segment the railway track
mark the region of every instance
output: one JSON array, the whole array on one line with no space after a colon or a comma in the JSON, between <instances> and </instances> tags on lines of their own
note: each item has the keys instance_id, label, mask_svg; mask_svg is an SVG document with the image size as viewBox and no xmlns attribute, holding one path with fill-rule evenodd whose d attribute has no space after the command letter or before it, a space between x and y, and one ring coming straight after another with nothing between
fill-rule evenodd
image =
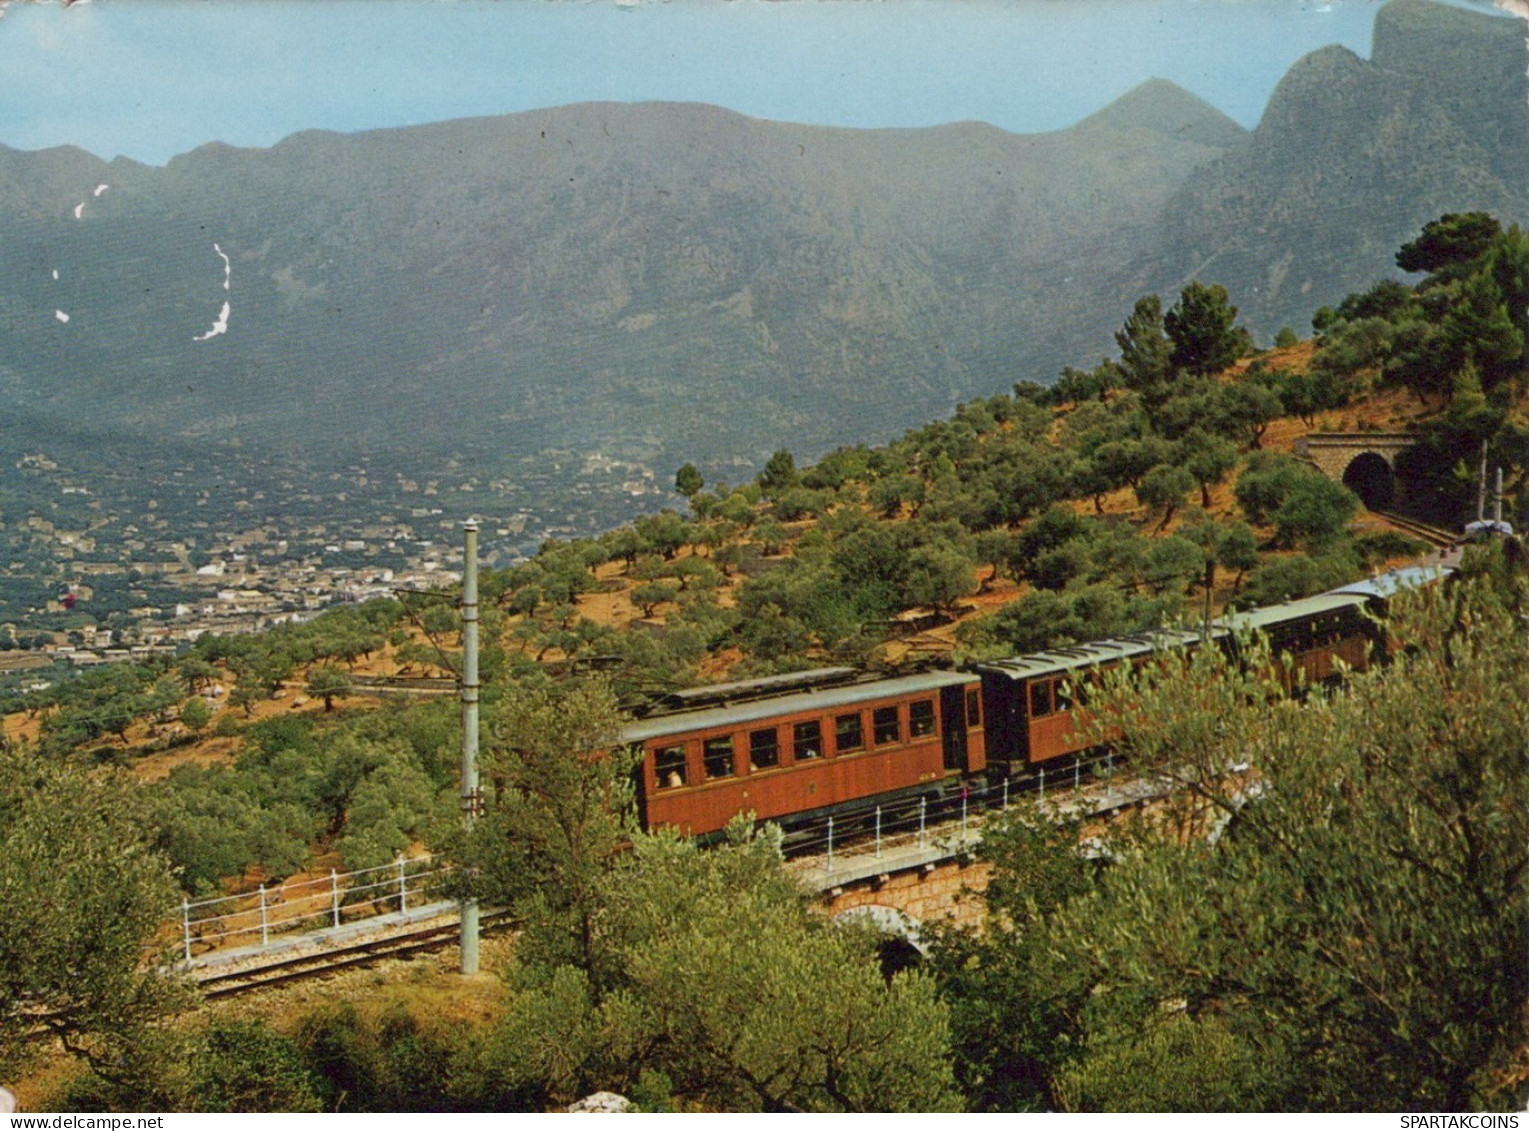
<instances>
[{"instance_id":1,"label":"railway track","mask_svg":"<svg viewBox=\"0 0 1529 1131\"><path fill-rule=\"evenodd\" d=\"M1440 527L1434 526L1394 512L1377 510L1372 512L1397 528L1422 540L1437 548L1447 548L1454 545L1460 541L1460 535Z\"/></svg>"},{"instance_id":2,"label":"railway track","mask_svg":"<svg viewBox=\"0 0 1529 1131\"><path fill-rule=\"evenodd\" d=\"M195 979L205 1000L214 1000L324 976L337 972L390 959L403 958L444 949L459 942L460 928L456 922L417 930L328 950L313 952L238 970L202 974ZM508 929L512 924L508 911L489 911L482 914L480 924L484 933Z\"/></svg>"}]
</instances>

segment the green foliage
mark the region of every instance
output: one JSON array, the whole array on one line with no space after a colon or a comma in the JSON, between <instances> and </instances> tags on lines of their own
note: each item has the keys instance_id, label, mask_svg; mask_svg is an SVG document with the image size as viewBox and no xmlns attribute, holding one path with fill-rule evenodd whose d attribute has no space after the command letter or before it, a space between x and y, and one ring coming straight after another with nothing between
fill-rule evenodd
<instances>
[{"instance_id":1,"label":"green foliage","mask_svg":"<svg viewBox=\"0 0 1529 1131\"><path fill-rule=\"evenodd\" d=\"M1351 581L1355 575L1357 562L1350 555L1342 553L1313 557L1303 553L1272 557L1251 572L1242 591L1233 602L1241 608L1259 608L1323 592Z\"/></svg>"},{"instance_id":2,"label":"green foliage","mask_svg":"<svg viewBox=\"0 0 1529 1131\"><path fill-rule=\"evenodd\" d=\"M307 862L309 846L325 824L321 818L301 804L262 795L253 781L226 768L182 766L173 771L164 782L151 787L157 847L175 864L181 883L189 894L206 895L217 891L221 878L242 875L250 866L259 864L271 877L289 875Z\"/></svg>"},{"instance_id":3,"label":"green foliage","mask_svg":"<svg viewBox=\"0 0 1529 1131\"><path fill-rule=\"evenodd\" d=\"M794 459L789 450L783 448L777 450L767 462L762 472L757 476L756 481L766 497L773 498L797 484L798 476Z\"/></svg>"},{"instance_id":4,"label":"green foliage","mask_svg":"<svg viewBox=\"0 0 1529 1131\"><path fill-rule=\"evenodd\" d=\"M305 688L306 693L313 697L323 699L326 711L333 711L336 700L348 697L353 692L353 685L349 676L342 670L331 665L319 665L311 670Z\"/></svg>"},{"instance_id":5,"label":"green foliage","mask_svg":"<svg viewBox=\"0 0 1529 1131\"><path fill-rule=\"evenodd\" d=\"M869 503L887 517L896 517L906 505L916 506L925 499L925 483L917 477L909 474L897 474L876 479L871 487L868 497Z\"/></svg>"},{"instance_id":6,"label":"green foliage","mask_svg":"<svg viewBox=\"0 0 1529 1131\"><path fill-rule=\"evenodd\" d=\"M1397 262L1407 270L1429 273L1413 289L1396 282L1380 283L1369 292L1349 296L1337 310L1323 310L1315 321L1323 341L1314 366L1318 374L1340 382L1365 369L1379 369L1388 381L1406 386L1422 398L1450 402L1460 386L1478 394L1523 385L1529 336L1529 237L1515 224L1505 231L1495 218L1485 213L1448 214L1424 226L1422 234L1397 252ZM1467 371L1475 377L1461 384Z\"/></svg>"},{"instance_id":7,"label":"green foliage","mask_svg":"<svg viewBox=\"0 0 1529 1131\"><path fill-rule=\"evenodd\" d=\"M212 712L205 700L198 696L187 700L180 710L179 716L182 723L193 733L199 732L211 722Z\"/></svg>"},{"instance_id":8,"label":"green foliage","mask_svg":"<svg viewBox=\"0 0 1529 1131\"><path fill-rule=\"evenodd\" d=\"M1178 445L1178 461L1200 487L1203 507L1209 509L1211 505L1210 487L1221 481L1236 466L1238 459L1235 447L1228 441L1201 429L1193 429Z\"/></svg>"},{"instance_id":9,"label":"green foliage","mask_svg":"<svg viewBox=\"0 0 1529 1131\"><path fill-rule=\"evenodd\" d=\"M372 764L348 794L342 834L336 843L348 870L359 870L389 863L405 853L415 841L423 839L432 822L444 823L456 812L451 792L438 786L420 765L412 750L398 740L367 750Z\"/></svg>"},{"instance_id":10,"label":"green foliage","mask_svg":"<svg viewBox=\"0 0 1529 1131\"><path fill-rule=\"evenodd\" d=\"M1030 593L987 617L963 623L957 630L957 638L970 659L979 659L1013 655L1135 632L1161 624L1179 605L1177 597L1172 595L1150 598L1125 594L1118 587L1104 584L1083 584L1056 592L1043 590Z\"/></svg>"},{"instance_id":11,"label":"green foliage","mask_svg":"<svg viewBox=\"0 0 1529 1131\"><path fill-rule=\"evenodd\" d=\"M1074 1021L1087 993L1073 978L1057 980L1052 956L1047 953L1044 930L1053 917L1071 901L1085 896L1096 885L1095 868L1078 850L1079 827L1052 819L1037 808L1017 807L986 827L978 853L992 867L983 898L988 912L983 929L977 931L934 925L930 960L943 999L951 1008L952 1052L959 1084L972 1111L1054 1110L1051 1083L1058 1071L1076 1055Z\"/></svg>"},{"instance_id":12,"label":"green foliage","mask_svg":"<svg viewBox=\"0 0 1529 1131\"><path fill-rule=\"evenodd\" d=\"M47 754L60 755L112 736L125 741L126 732L139 719L162 710L184 696L172 685L159 683L160 673L150 667L115 663L55 684L46 691L30 697L29 708L45 712L41 725L42 750Z\"/></svg>"},{"instance_id":13,"label":"green foliage","mask_svg":"<svg viewBox=\"0 0 1529 1131\"><path fill-rule=\"evenodd\" d=\"M946 1020L929 980L916 974L898 976L890 985L881 977L872 935L830 925L812 911L781 864L776 838L750 835L746 826L734 829L728 844L708 852L669 837L636 836L633 853L618 862L602 886L598 960L591 966L545 964L524 959L511 980L513 995L504 1025L487 1056L510 1096L548 1106L600 1088L627 1093L645 1077L662 1076L674 1101L730 1111L922 1111L954 1109L959 1103L946 1056Z\"/></svg>"},{"instance_id":14,"label":"green foliage","mask_svg":"<svg viewBox=\"0 0 1529 1131\"><path fill-rule=\"evenodd\" d=\"M246 727L235 767L180 766L146 791L151 802L155 843L175 865L184 890L192 894L212 894L224 878L239 876L257 864L269 878L287 875L306 865L314 842L333 835L350 866L367 866L391 860L412 841L434 839L434 824L444 819L451 806L441 795L454 787L460 736L450 703L435 703L362 716L337 727L320 728L307 719L279 717Z\"/></svg>"},{"instance_id":15,"label":"green foliage","mask_svg":"<svg viewBox=\"0 0 1529 1131\"><path fill-rule=\"evenodd\" d=\"M630 835L634 820L631 772L636 757L616 745L622 717L608 688L595 684L554 691L507 688L484 746L481 775L487 784L487 812L456 852L477 876L476 894L486 901L511 905L536 922L521 937L522 954L550 955L552 961L573 961L588 967L595 942L595 905L591 894L622 842Z\"/></svg>"},{"instance_id":16,"label":"green foliage","mask_svg":"<svg viewBox=\"0 0 1529 1131\"><path fill-rule=\"evenodd\" d=\"M1360 535L1354 539L1354 551L1367 567L1378 567L1397 559L1416 559L1428 552L1429 545L1421 540L1409 537L1396 531L1388 530Z\"/></svg>"},{"instance_id":17,"label":"green foliage","mask_svg":"<svg viewBox=\"0 0 1529 1131\"><path fill-rule=\"evenodd\" d=\"M1076 1062L1061 1065L1053 1081L1060 1108L1069 1111L1142 1112L1258 1112L1276 1106L1285 1082L1276 1078L1279 1057L1289 1051L1260 1046L1214 1015L1191 1016L1170 1006L1161 1016L1149 1017L1127 1031L1102 1027L1090 1032Z\"/></svg>"},{"instance_id":18,"label":"green foliage","mask_svg":"<svg viewBox=\"0 0 1529 1131\"><path fill-rule=\"evenodd\" d=\"M321 1110L315 1079L305 1064L299 1045L259 1021L218 1021L210 1026L193 1055L192 1064L198 1110L217 1112L317 1112Z\"/></svg>"},{"instance_id":19,"label":"green foliage","mask_svg":"<svg viewBox=\"0 0 1529 1131\"><path fill-rule=\"evenodd\" d=\"M975 587L974 575L975 563L972 558L958 548L927 544L913 550L909 556L909 567L905 590L906 599L915 605L929 607L948 612L964 597L969 596Z\"/></svg>"},{"instance_id":20,"label":"green foliage","mask_svg":"<svg viewBox=\"0 0 1529 1131\"><path fill-rule=\"evenodd\" d=\"M833 494L826 492L812 490L798 486L783 491L776 498L774 506L776 516L785 521L795 521L818 516L825 512L833 500Z\"/></svg>"},{"instance_id":21,"label":"green foliage","mask_svg":"<svg viewBox=\"0 0 1529 1131\"><path fill-rule=\"evenodd\" d=\"M1333 546L1360 505L1353 493L1314 470L1286 456L1274 456L1251 462L1238 480L1235 490L1237 501L1251 522L1272 523L1275 528L1274 545L1287 548L1300 546L1318 551Z\"/></svg>"},{"instance_id":22,"label":"green foliage","mask_svg":"<svg viewBox=\"0 0 1529 1131\"><path fill-rule=\"evenodd\" d=\"M834 450L802 473L802 484L810 489L838 488L851 481L870 478L874 454L862 445Z\"/></svg>"},{"instance_id":23,"label":"green foliage","mask_svg":"<svg viewBox=\"0 0 1529 1131\"><path fill-rule=\"evenodd\" d=\"M1123 385L1151 396L1169 381L1171 374L1173 346L1166 333L1160 297L1154 294L1138 299L1130 316L1121 330L1116 332L1115 339L1121 352L1120 363Z\"/></svg>"},{"instance_id":24,"label":"green foliage","mask_svg":"<svg viewBox=\"0 0 1529 1131\"><path fill-rule=\"evenodd\" d=\"M145 1070L153 1051L155 1026L188 1002L176 979L158 964L142 962L175 896L167 862L150 847L143 797L130 782L110 772L85 772L40 759L31 753L0 749L0 960L0 1074L9 1078L35 1047L31 1031L39 1025L106 1079L126 1082Z\"/></svg>"},{"instance_id":25,"label":"green foliage","mask_svg":"<svg viewBox=\"0 0 1529 1131\"><path fill-rule=\"evenodd\" d=\"M695 539L695 529L674 511L666 509L655 515L648 515L640 518L633 524L642 549L660 554L665 560L673 559L681 548ZM592 582L578 592L593 587ZM581 568L581 575L588 578Z\"/></svg>"},{"instance_id":26,"label":"green foliage","mask_svg":"<svg viewBox=\"0 0 1529 1131\"><path fill-rule=\"evenodd\" d=\"M1522 1045L1529 962L1521 943L1529 922L1522 877L1529 864L1529 800L1522 732L1529 721L1529 654L1513 605L1524 583L1503 572L1506 593L1475 584L1441 588L1393 602L1390 631L1413 647L1328 696L1296 703L1270 692L1268 652L1246 641L1244 667L1230 668L1216 648L1117 674L1090 700L1100 731L1117 727L1138 768L1173 774L1181 789L1155 821L1118 824L1093 843L1110 863L1093 871L1078 851L1078 829L1015 815L986 836L983 851L995 863L987 891L988 921L979 932L944 931L936 953L943 994L951 1004L957 1063L973 1106L1125 1110L1482 1110L1512 1105L1503 1070ZM1252 775L1225 772L1246 762Z\"/></svg>"},{"instance_id":27,"label":"green foliage","mask_svg":"<svg viewBox=\"0 0 1529 1131\"><path fill-rule=\"evenodd\" d=\"M1322 411L1339 407L1348 402L1349 393L1344 380L1326 372L1319 365L1315 364L1305 372L1279 370L1257 374L1255 378L1272 391L1279 400L1282 414L1301 418L1308 427L1314 427L1316 414Z\"/></svg>"},{"instance_id":28,"label":"green foliage","mask_svg":"<svg viewBox=\"0 0 1529 1131\"><path fill-rule=\"evenodd\" d=\"M1105 402L1109 392L1121 384L1123 373L1122 366L1107 361L1091 371L1084 371L1069 367L1064 368L1061 375L1051 389L1051 399L1058 404L1081 404L1091 401ZM1136 343L1131 342L1132 347L1136 348ZM1120 334L1128 333L1123 330Z\"/></svg>"},{"instance_id":29,"label":"green foliage","mask_svg":"<svg viewBox=\"0 0 1529 1131\"><path fill-rule=\"evenodd\" d=\"M680 587L675 581L652 581L635 586L630 595L632 600L642 611L644 616L650 617L654 616L659 606L673 601L679 593Z\"/></svg>"},{"instance_id":30,"label":"green foliage","mask_svg":"<svg viewBox=\"0 0 1529 1131\"><path fill-rule=\"evenodd\" d=\"M1195 478L1188 468L1177 464L1160 464L1146 473L1135 490L1139 503L1150 510L1159 510L1163 513L1159 528L1166 527L1184 498L1196 485Z\"/></svg>"},{"instance_id":31,"label":"green foliage","mask_svg":"<svg viewBox=\"0 0 1529 1131\"><path fill-rule=\"evenodd\" d=\"M760 543L765 553L771 555L778 555L784 552L790 541L790 536L784 525L770 517L759 523L755 528L754 535Z\"/></svg>"},{"instance_id":32,"label":"green foliage","mask_svg":"<svg viewBox=\"0 0 1529 1131\"><path fill-rule=\"evenodd\" d=\"M688 499L692 499L704 488L704 479L693 463L687 463L678 469L675 480L675 488L676 492Z\"/></svg>"},{"instance_id":33,"label":"green foliage","mask_svg":"<svg viewBox=\"0 0 1529 1131\"><path fill-rule=\"evenodd\" d=\"M1278 394L1256 382L1241 381L1221 387L1211 401L1210 416L1212 427L1222 435L1257 450L1268 424L1282 413L1283 407Z\"/></svg>"},{"instance_id":34,"label":"green foliage","mask_svg":"<svg viewBox=\"0 0 1529 1131\"><path fill-rule=\"evenodd\" d=\"M1168 593L1181 592L1192 582L1198 580L1205 563L1204 551L1189 539L1176 534L1160 539L1153 540L1147 551L1144 570L1146 579L1155 591Z\"/></svg>"},{"instance_id":35,"label":"green foliage","mask_svg":"<svg viewBox=\"0 0 1529 1131\"><path fill-rule=\"evenodd\" d=\"M1419 236L1401 247L1395 257L1397 266L1407 272L1425 272L1436 274L1467 265L1479 258L1502 233L1500 222L1487 213L1472 212L1460 214L1445 214L1438 219L1425 224Z\"/></svg>"},{"instance_id":36,"label":"green foliage","mask_svg":"<svg viewBox=\"0 0 1529 1131\"><path fill-rule=\"evenodd\" d=\"M1276 544L1283 546L1302 546L1315 551L1332 546L1345 532L1346 524L1360 507L1359 499L1344 486L1322 477L1303 477L1293 484L1273 516Z\"/></svg>"},{"instance_id":37,"label":"green foliage","mask_svg":"<svg viewBox=\"0 0 1529 1131\"><path fill-rule=\"evenodd\" d=\"M1259 556L1256 536L1248 525L1242 522L1222 523L1203 515L1196 521L1185 525L1181 532L1183 536L1197 546L1204 558L1204 585L1208 590L1215 585L1215 572L1218 567L1235 571L1239 585L1243 574L1259 565Z\"/></svg>"},{"instance_id":38,"label":"green foliage","mask_svg":"<svg viewBox=\"0 0 1529 1131\"><path fill-rule=\"evenodd\" d=\"M1529 923L1520 879L1529 857L1524 768L1524 640L1497 593L1466 585L1393 603L1391 631L1414 646L1389 668L1351 679L1348 691L1304 705L1249 695L1248 678L1217 669L1209 656L1190 673L1197 694L1183 695L1185 674L1144 675L1117 698L1123 723L1156 719L1137 744L1139 758L1182 766L1202 804L1238 814L1217 845L1186 850L1163 839L1119 860L1098 895L1071 908L1054 941L1117 975L1088 1005L1113 1044L1176 1003L1188 1018L1219 1018L1232 1041L1217 1106L1248 1098L1236 1067L1255 1048L1270 1057L1263 1078L1269 1108L1468 1111L1509 1102L1492 1073L1523 1040L1519 1003L1529 985L1529 965L1520 942ZM1257 800L1241 803L1241 785L1218 772L1234 759L1252 762L1263 784ZM1121 902L1157 909L1139 930L1110 908ZM1245 705L1231 716L1216 707L1230 698Z\"/></svg>"},{"instance_id":39,"label":"green foliage","mask_svg":"<svg viewBox=\"0 0 1529 1131\"><path fill-rule=\"evenodd\" d=\"M1171 345L1169 360L1174 367L1192 374L1204 376L1218 373L1251 351L1251 341L1246 331L1236 326L1237 308L1231 305L1226 288L1219 284L1206 285L1195 281L1184 287L1177 302L1163 317L1163 326Z\"/></svg>"}]
</instances>

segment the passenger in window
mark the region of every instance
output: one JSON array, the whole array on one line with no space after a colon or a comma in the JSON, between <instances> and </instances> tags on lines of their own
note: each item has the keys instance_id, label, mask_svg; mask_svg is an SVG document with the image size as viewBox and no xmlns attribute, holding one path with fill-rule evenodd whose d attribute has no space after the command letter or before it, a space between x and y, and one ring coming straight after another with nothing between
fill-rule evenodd
<instances>
[{"instance_id":1,"label":"passenger in window","mask_svg":"<svg viewBox=\"0 0 1529 1131\"><path fill-rule=\"evenodd\" d=\"M676 788L685 785L685 749L682 744L659 749L655 753L655 777L660 789Z\"/></svg>"},{"instance_id":2,"label":"passenger in window","mask_svg":"<svg viewBox=\"0 0 1529 1131\"><path fill-rule=\"evenodd\" d=\"M793 757L796 762L818 758L823 750L821 724L816 721L794 724L793 731Z\"/></svg>"}]
</instances>

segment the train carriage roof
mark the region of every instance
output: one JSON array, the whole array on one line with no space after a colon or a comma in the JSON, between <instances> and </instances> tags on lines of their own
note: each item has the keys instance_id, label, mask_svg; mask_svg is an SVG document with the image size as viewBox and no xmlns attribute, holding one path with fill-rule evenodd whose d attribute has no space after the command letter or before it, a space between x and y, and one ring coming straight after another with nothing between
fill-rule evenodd
<instances>
[{"instance_id":1,"label":"train carriage roof","mask_svg":"<svg viewBox=\"0 0 1529 1131\"><path fill-rule=\"evenodd\" d=\"M1417 589L1442 580L1450 570L1442 566L1408 566L1394 569L1371 578L1350 584L1331 591L1340 594L1358 594L1368 597L1388 598L1405 589Z\"/></svg>"},{"instance_id":2,"label":"train carriage roof","mask_svg":"<svg viewBox=\"0 0 1529 1131\"><path fill-rule=\"evenodd\" d=\"M1220 623L1224 629L1235 631L1263 631L1329 613L1340 612L1347 608L1363 608L1367 601L1362 594L1340 591L1333 591L1272 606L1230 614L1221 618Z\"/></svg>"},{"instance_id":3,"label":"train carriage roof","mask_svg":"<svg viewBox=\"0 0 1529 1131\"><path fill-rule=\"evenodd\" d=\"M838 666L785 673L719 684L711 684L669 692L663 699L675 709L682 709L712 705L722 705L731 700L742 700L791 691L803 691L854 681L860 674L857 668Z\"/></svg>"},{"instance_id":4,"label":"train carriage roof","mask_svg":"<svg viewBox=\"0 0 1529 1131\"><path fill-rule=\"evenodd\" d=\"M1163 629L1050 650L977 665L980 672L1004 675L1017 681L1107 664L1157 651L1184 647L1200 642L1201 634L1193 631ZM1224 634L1218 629L1213 629L1213 636Z\"/></svg>"},{"instance_id":5,"label":"train carriage roof","mask_svg":"<svg viewBox=\"0 0 1529 1131\"><path fill-rule=\"evenodd\" d=\"M902 677L870 681L727 706L655 716L630 724L621 730L622 743L636 743L668 735L678 735L744 724L766 719L840 707L878 699L891 698L975 682L977 678L973 673L938 671Z\"/></svg>"}]
</instances>

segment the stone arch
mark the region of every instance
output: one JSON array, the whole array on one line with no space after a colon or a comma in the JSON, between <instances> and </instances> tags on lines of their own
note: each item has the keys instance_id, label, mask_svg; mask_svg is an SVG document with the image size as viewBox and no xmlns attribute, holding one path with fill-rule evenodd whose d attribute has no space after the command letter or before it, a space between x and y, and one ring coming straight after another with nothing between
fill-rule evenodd
<instances>
[{"instance_id":1,"label":"stone arch","mask_svg":"<svg viewBox=\"0 0 1529 1131\"><path fill-rule=\"evenodd\" d=\"M1346 465L1341 478L1342 483L1357 495L1368 509L1374 510L1387 508L1393 503L1396 493L1396 481L1390 461L1384 456L1372 451L1365 451L1356 456Z\"/></svg>"},{"instance_id":2,"label":"stone arch","mask_svg":"<svg viewBox=\"0 0 1529 1131\"><path fill-rule=\"evenodd\" d=\"M835 914L831 921L837 923L853 923L866 925L881 936L878 952L883 975L889 979L897 973L919 966L927 952L927 945L921 937L921 926L918 920L895 908L883 905L862 905Z\"/></svg>"}]
</instances>

